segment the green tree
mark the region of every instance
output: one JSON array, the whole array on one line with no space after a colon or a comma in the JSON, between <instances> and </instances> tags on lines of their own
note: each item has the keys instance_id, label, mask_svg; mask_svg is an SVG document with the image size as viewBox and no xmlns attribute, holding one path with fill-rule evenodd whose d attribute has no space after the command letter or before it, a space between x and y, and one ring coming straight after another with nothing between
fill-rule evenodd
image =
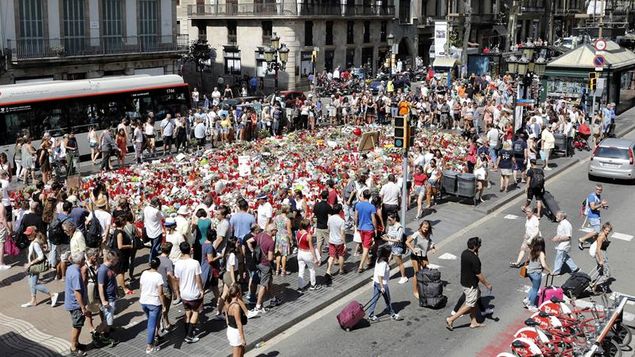
<instances>
[{"instance_id":1,"label":"green tree","mask_svg":"<svg viewBox=\"0 0 635 357\"><path fill-rule=\"evenodd\" d=\"M207 40L200 39L191 43L188 53L183 56L183 62L187 63L188 62L195 64L196 71L200 73L201 90L204 90L203 71L208 67L212 67L216 59L216 50L209 45Z\"/></svg>"}]
</instances>

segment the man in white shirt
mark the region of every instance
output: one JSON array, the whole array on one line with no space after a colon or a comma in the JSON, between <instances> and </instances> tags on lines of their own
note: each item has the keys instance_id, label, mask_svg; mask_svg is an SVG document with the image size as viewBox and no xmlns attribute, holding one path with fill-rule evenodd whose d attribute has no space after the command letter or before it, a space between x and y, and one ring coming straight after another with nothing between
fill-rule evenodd
<instances>
[{"instance_id":1,"label":"man in white shirt","mask_svg":"<svg viewBox=\"0 0 635 357\"><path fill-rule=\"evenodd\" d=\"M206 141L207 128L202 119L200 117L196 119L196 124L194 127L194 136L197 142L197 149L200 150L204 149Z\"/></svg>"},{"instance_id":2,"label":"man in white shirt","mask_svg":"<svg viewBox=\"0 0 635 357\"><path fill-rule=\"evenodd\" d=\"M273 209L271 204L267 200L267 195L263 193L257 197L258 202L257 215L257 222L263 231L271 221L273 214Z\"/></svg>"},{"instance_id":3,"label":"man in white shirt","mask_svg":"<svg viewBox=\"0 0 635 357\"><path fill-rule=\"evenodd\" d=\"M93 212L89 214L88 220L97 219L99 222L102 229L102 242L106 243L109 237L112 219L112 215L108 212L105 209L107 205L107 200L105 196L101 196L94 204L96 207Z\"/></svg>"},{"instance_id":4,"label":"man in white shirt","mask_svg":"<svg viewBox=\"0 0 635 357\"><path fill-rule=\"evenodd\" d=\"M396 178L394 174L389 174L387 183L383 185L378 195L382 198L382 217L384 222L386 222L386 218L388 214L393 213L398 215L399 211L399 207L401 196L401 187L396 184Z\"/></svg>"},{"instance_id":5,"label":"man in white shirt","mask_svg":"<svg viewBox=\"0 0 635 357\"><path fill-rule=\"evenodd\" d=\"M197 108L200 97L200 95L196 88L194 88L191 94L193 104L193 108Z\"/></svg>"},{"instance_id":6,"label":"man in white shirt","mask_svg":"<svg viewBox=\"0 0 635 357\"><path fill-rule=\"evenodd\" d=\"M162 221L164 217L161 211L161 204L159 198L155 197L151 201L149 205L144 208L143 213L143 217L144 227L146 231L146 236L150 239L152 243L149 260L160 255L160 248L162 233Z\"/></svg>"},{"instance_id":7,"label":"man in white shirt","mask_svg":"<svg viewBox=\"0 0 635 357\"><path fill-rule=\"evenodd\" d=\"M536 238L541 237L541 234L539 226L540 222L538 218L534 213L533 208L528 206L523 209L526 215L525 229L525 233L523 241L516 262L511 262L510 265L512 267L520 267L523 263L523 259L526 252L529 252L530 247L532 243Z\"/></svg>"},{"instance_id":8,"label":"man in white shirt","mask_svg":"<svg viewBox=\"0 0 635 357\"><path fill-rule=\"evenodd\" d=\"M215 106L219 105L220 103L221 94L217 87L214 87L214 89L211 95L212 99L212 104Z\"/></svg>"},{"instance_id":9,"label":"man in white shirt","mask_svg":"<svg viewBox=\"0 0 635 357\"><path fill-rule=\"evenodd\" d=\"M344 261L346 251L345 240L345 230L346 224L345 220L341 217L341 213L343 213L342 205L337 203L333 207L333 214L329 216L327 224L329 232L329 255L326 274L330 276L331 274L331 269L335 260L338 259L339 269L339 274L345 274Z\"/></svg>"},{"instance_id":10,"label":"man in white shirt","mask_svg":"<svg viewBox=\"0 0 635 357\"><path fill-rule=\"evenodd\" d=\"M176 231L182 235L187 242L193 245L195 236L192 233L192 227L191 214L186 205L184 205L179 207L177 211L177 217L175 217Z\"/></svg>"},{"instance_id":11,"label":"man in white shirt","mask_svg":"<svg viewBox=\"0 0 635 357\"><path fill-rule=\"evenodd\" d=\"M8 233L11 233L13 228L12 221L13 214L12 211L12 207L10 199L9 190L10 183L8 173L6 172L0 172L0 181L1 199L1 203L4 208Z\"/></svg>"},{"instance_id":12,"label":"man in white shirt","mask_svg":"<svg viewBox=\"0 0 635 357\"><path fill-rule=\"evenodd\" d=\"M498 128L488 123L488 132L487 130L486 138L489 144L489 154L491 162L495 164L497 161L498 148L500 137L499 129Z\"/></svg>"},{"instance_id":13,"label":"man in white shirt","mask_svg":"<svg viewBox=\"0 0 635 357\"><path fill-rule=\"evenodd\" d=\"M556 245L555 247L556 255L554 264L553 275L558 275L562 274L562 269L563 265L567 265L570 272L577 272L579 269L569 254L569 251L571 246L570 242L572 234L572 224L567 219L566 212L560 211L556 215L556 219L559 223L557 228L556 235L551 239Z\"/></svg>"},{"instance_id":14,"label":"man in white shirt","mask_svg":"<svg viewBox=\"0 0 635 357\"><path fill-rule=\"evenodd\" d=\"M201 276L202 271L199 262L190 257L191 249L190 243L183 242L178 246L182 254L180 259L174 264L174 274L179 290L185 313L186 336L184 341L188 343L194 343L199 341L198 337L194 335L195 326L198 321L199 310L203 302L204 291Z\"/></svg>"},{"instance_id":15,"label":"man in white shirt","mask_svg":"<svg viewBox=\"0 0 635 357\"><path fill-rule=\"evenodd\" d=\"M164 155L169 152L171 152L171 148L173 141L173 137L176 125L170 114L166 114L166 117L162 120L160 125L161 129L164 146L164 152L163 150Z\"/></svg>"}]
</instances>

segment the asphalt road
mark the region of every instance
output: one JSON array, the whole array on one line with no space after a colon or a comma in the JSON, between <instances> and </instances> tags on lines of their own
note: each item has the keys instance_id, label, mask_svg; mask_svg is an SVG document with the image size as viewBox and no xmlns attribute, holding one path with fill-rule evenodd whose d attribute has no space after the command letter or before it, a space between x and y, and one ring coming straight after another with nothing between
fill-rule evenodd
<instances>
[{"instance_id":1,"label":"asphalt road","mask_svg":"<svg viewBox=\"0 0 635 357\"><path fill-rule=\"evenodd\" d=\"M250 352L248 356L374 356L397 355L424 356L494 356L499 352L508 351L509 338L530 314L521 304L530 282L518 276L517 270L508 267L508 262L516 258L524 230L524 216L520 209L523 199L516 199L495 213L489 215L468 228L466 233L450 237L435 237L440 243L439 252L431 258L431 263L440 266L443 280L448 281L444 292L449 298L448 307L436 311L419 307L413 296L411 283L397 285L398 273L391 280L390 287L394 306L405 320L393 321L385 314L378 323L366 324L350 332L340 330L335 316L352 298L364 303L370 299L372 292L371 284L356 291L270 341L264 341L260 347ZM603 213L603 221L610 221L615 228L608 254L615 280L611 288L615 291L635 296L635 287L633 283L631 258L635 252L635 223L632 213L635 209L635 185L605 181L603 198L608 200L610 208ZM472 236L478 236L484 239L480 254L483 265L483 271L494 287L489 299L494 311L492 318L485 319L486 327L475 330L470 329L467 316L456 321L454 332L444 329L444 318L448 315L461 293L459 282L459 259L439 259L459 257L467 239ZM574 229L574 239L585 234L579 230L583 221L578 212L580 203L596 184L587 180L587 160L576 165L548 182L546 187L556 198L560 205L568 214ZM553 267L554 245L549 239L555 235L556 224L543 217L540 230L547 242L547 261ZM591 272L595 263L586 250L582 252L572 246L571 255L583 271ZM625 321L633 326L634 306L628 305ZM555 278L556 286L565 282L566 276ZM377 307L377 314L383 311L384 306L382 298ZM635 131L625 137L635 140Z\"/></svg>"}]
</instances>

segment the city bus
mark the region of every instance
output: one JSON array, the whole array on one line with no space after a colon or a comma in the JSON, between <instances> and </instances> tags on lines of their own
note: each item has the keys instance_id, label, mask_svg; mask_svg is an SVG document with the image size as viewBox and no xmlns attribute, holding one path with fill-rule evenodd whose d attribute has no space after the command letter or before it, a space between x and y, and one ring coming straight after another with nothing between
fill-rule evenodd
<instances>
[{"instance_id":1,"label":"city bus","mask_svg":"<svg viewBox=\"0 0 635 357\"><path fill-rule=\"evenodd\" d=\"M87 136L90 126L95 127L99 132L117 126L126 115L133 121L152 111L155 115L157 128L161 119L168 113L173 114L177 112L185 113L190 106L190 94L187 85L179 75L152 76L148 75L134 75L82 80L56 81L30 83L0 86L0 152L6 152L11 161L17 137L25 136L31 137L37 149L45 131L55 138L73 130L77 138L81 157L90 154L90 150Z\"/></svg>"}]
</instances>

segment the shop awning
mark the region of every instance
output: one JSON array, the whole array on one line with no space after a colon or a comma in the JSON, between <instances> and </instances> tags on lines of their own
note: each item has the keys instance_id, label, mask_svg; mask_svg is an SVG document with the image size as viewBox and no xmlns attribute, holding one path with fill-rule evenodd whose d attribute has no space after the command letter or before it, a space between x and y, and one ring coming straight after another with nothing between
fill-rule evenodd
<instances>
[{"instance_id":1,"label":"shop awning","mask_svg":"<svg viewBox=\"0 0 635 357\"><path fill-rule=\"evenodd\" d=\"M457 60L456 58L446 56L442 56L440 57L435 57L433 64L433 67L438 68L453 68Z\"/></svg>"},{"instance_id":2,"label":"shop awning","mask_svg":"<svg viewBox=\"0 0 635 357\"><path fill-rule=\"evenodd\" d=\"M593 60L596 54L596 51L592 44L586 43L558 57L547 64L547 70L554 68L588 69L594 70ZM625 68L635 68L635 53L627 49L621 47L616 43L612 41L607 41L607 49L601 53L605 57L606 61L605 69L611 68L613 70Z\"/></svg>"}]
</instances>

